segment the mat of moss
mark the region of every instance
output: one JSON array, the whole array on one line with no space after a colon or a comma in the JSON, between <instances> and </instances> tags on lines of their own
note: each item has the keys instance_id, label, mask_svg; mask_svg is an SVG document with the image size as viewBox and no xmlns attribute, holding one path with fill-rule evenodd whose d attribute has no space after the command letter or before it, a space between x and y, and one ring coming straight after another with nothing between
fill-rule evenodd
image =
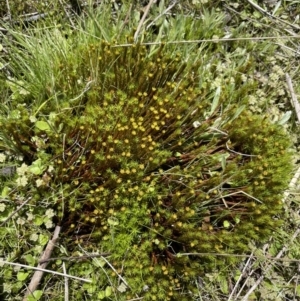
<instances>
[{"instance_id":1,"label":"mat of moss","mask_svg":"<svg viewBox=\"0 0 300 301\"><path fill-rule=\"evenodd\" d=\"M93 282L83 284L73 281L69 284L71 300L82 300L83 295L90 300L108 299L127 300L138 298L145 300L191 300L198 291L194 280L204 273L236 263L237 259L233 257L219 259L214 256L198 256L202 253L246 253L250 241L263 241L281 225L281 196L288 183L291 167L290 143L286 133L277 124L271 124L266 117L251 114L247 107L247 99L255 87L253 83L242 83L239 73L232 70L215 82L217 58L211 59L216 47L204 45L143 44L153 38L153 33L143 33L143 39L134 44L132 28L125 28L118 37L120 25L94 19L67 39L57 28L46 31L34 31L32 35L23 35L12 32L15 42L11 42L12 52L1 92L5 96L1 104L1 165L17 165L16 175L2 179L1 228L1 248L7 260L35 265L55 226L62 226L61 237L53 256L63 257L105 253L102 257L78 260L64 260L69 274L89 279ZM6 266L1 271L5 291L15 298L21 295L32 274L26 270L16 271ZM169 42L184 34L188 40L197 35L197 28L205 33L205 22L178 15L174 20L175 29L164 38ZM45 274L42 285L44 297L53 300L62 300L61 287L64 279ZM47 267L59 271L62 261L58 259ZM10 219L10 215L25 200L27 204ZM236 69L246 68L249 63L245 59Z\"/></svg>"}]
</instances>

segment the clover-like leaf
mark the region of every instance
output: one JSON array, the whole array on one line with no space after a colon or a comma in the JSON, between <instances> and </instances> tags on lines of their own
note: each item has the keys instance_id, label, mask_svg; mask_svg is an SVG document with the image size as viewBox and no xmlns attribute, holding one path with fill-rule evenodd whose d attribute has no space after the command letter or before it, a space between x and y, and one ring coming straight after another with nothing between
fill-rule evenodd
<instances>
[{"instance_id":1,"label":"clover-like leaf","mask_svg":"<svg viewBox=\"0 0 300 301\"><path fill-rule=\"evenodd\" d=\"M37 290L35 291L27 297L27 300L30 301L36 301L40 300L43 294L43 291L39 290Z\"/></svg>"},{"instance_id":2,"label":"clover-like leaf","mask_svg":"<svg viewBox=\"0 0 300 301\"><path fill-rule=\"evenodd\" d=\"M41 234L39 236L39 242L42 246L46 245L49 240L48 236Z\"/></svg>"},{"instance_id":3,"label":"clover-like leaf","mask_svg":"<svg viewBox=\"0 0 300 301\"><path fill-rule=\"evenodd\" d=\"M230 226L230 222L226 220L222 222L224 223L223 224L224 228L229 228Z\"/></svg>"},{"instance_id":4,"label":"clover-like leaf","mask_svg":"<svg viewBox=\"0 0 300 301\"><path fill-rule=\"evenodd\" d=\"M49 125L46 121L45 121L40 120L36 122L35 125L36 128L42 131L46 131L47 132L51 131L51 129Z\"/></svg>"},{"instance_id":5,"label":"clover-like leaf","mask_svg":"<svg viewBox=\"0 0 300 301\"><path fill-rule=\"evenodd\" d=\"M112 287L111 286L107 286L105 290L105 296L107 297L111 296L112 292Z\"/></svg>"},{"instance_id":6,"label":"clover-like leaf","mask_svg":"<svg viewBox=\"0 0 300 301\"><path fill-rule=\"evenodd\" d=\"M102 300L106 297L105 292L106 291L100 291L98 294L98 299Z\"/></svg>"},{"instance_id":7,"label":"clover-like leaf","mask_svg":"<svg viewBox=\"0 0 300 301\"><path fill-rule=\"evenodd\" d=\"M28 170L33 174L37 175L41 175L46 168L42 163L42 160L41 159L37 159L37 160L33 162L31 166L28 167Z\"/></svg>"},{"instance_id":8,"label":"clover-like leaf","mask_svg":"<svg viewBox=\"0 0 300 301\"><path fill-rule=\"evenodd\" d=\"M19 281L23 281L28 277L29 273L27 272L19 271L17 274L17 278Z\"/></svg>"}]
</instances>

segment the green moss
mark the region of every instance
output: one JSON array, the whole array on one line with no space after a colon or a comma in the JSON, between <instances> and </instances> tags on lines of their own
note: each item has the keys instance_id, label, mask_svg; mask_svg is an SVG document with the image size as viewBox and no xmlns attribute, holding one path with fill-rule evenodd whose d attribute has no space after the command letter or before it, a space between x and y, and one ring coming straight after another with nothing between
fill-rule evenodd
<instances>
[{"instance_id":1,"label":"green moss","mask_svg":"<svg viewBox=\"0 0 300 301\"><path fill-rule=\"evenodd\" d=\"M188 57L174 50L174 46L160 45L149 48L139 43L120 48L102 39L81 40L80 34L78 40L65 41L66 52L45 40L45 51L64 53L64 57L56 54L51 62L44 57L53 78L45 79L42 97L34 99L39 87L32 84L29 98L12 99L10 103L16 114L8 113L1 116L2 136L13 143L2 147L3 151L11 151L16 156L22 154L26 163L31 167L40 162L38 172L25 172L29 184L19 187L16 194L32 198L30 205L36 215L50 208L57 212L54 221L62 226L62 240L67 251L71 254L83 250L109 253L109 257L89 262L75 262L68 265L69 273L81 277L92 277L101 290L110 285L119 301L139 296L147 300L181 300L183 292L189 294L194 290L193 279L198 275L237 262L236 258L220 259L210 256L197 256L197 253L244 252L251 240L264 241L277 225L273 215L281 213L280 197L290 178L291 156L288 150L290 142L283 130L262 117L251 114L242 106L253 86L243 86L237 79L236 97L226 99L232 89L225 88L219 99L215 88L209 84L204 65L209 69L209 60L201 60L201 52L196 50ZM96 299L98 291L83 287L82 289L92 300ZM123 293L118 288L122 281L126 288ZM15 189L16 185L13 181L6 184ZM207 85L198 84L203 80ZM8 198L15 199L11 193Z\"/></svg>"}]
</instances>

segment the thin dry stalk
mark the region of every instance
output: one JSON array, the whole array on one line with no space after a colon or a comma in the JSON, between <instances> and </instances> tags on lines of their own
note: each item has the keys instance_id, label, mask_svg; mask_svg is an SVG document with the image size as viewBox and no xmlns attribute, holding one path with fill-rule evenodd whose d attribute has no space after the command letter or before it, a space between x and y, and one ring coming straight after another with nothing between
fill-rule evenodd
<instances>
[{"instance_id":1,"label":"thin dry stalk","mask_svg":"<svg viewBox=\"0 0 300 301\"><path fill-rule=\"evenodd\" d=\"M243 284L240 288L239 292L236 294L235 298L239 298L244 289L244 288L247 284L247 282L255 271L253 268L249 273L248 271L247 279L245 279ZM249 270L250 270L255 262L256 261L252 261L250 265L249 266Z\"/></svg>"},{"instance_id":2,"label":"thin dry stalk","mask_svg":"<svg viewBox=\"0 0 300 301\"><path fill-rule=\"evenodd\" d=\"M300 168L299 166L298 170L297 170L289 184L289 189L291 190L295 188L298 180L300 177ZM287 199L290 194L290 191L289 190L284 193L284 196L282 201L285 203Z\"/></svg>"},{"instance_id":3,"label":"thin dry stalk","mask_svg":"<svg viewBox=\"0 0 300 301\"><path fill-rule=\"evenodd\" d=\"M296 92L295 94L291 78L287 72L286 74L286 80L287 84L291 97L291 103L295 110L296 115L299 123L300 123L300 105L297 99ZM300 167L299 167L289 184L289 188L292 189L296 187L297 182L300 177ZM284 193L283 202L286 202L287 199L290 193L291 192L287 191Z\"/></svg>"},{"instance_id":4,"label":"thin dry stalk","mask_svg":"<svg viewBox=\"0 0 300 301\"><path fill-rule=\"evenodd\" d=\"M0 265L6 264L9 265L32 270L41 271L45 273L49 273L60 276L65 277L76 280L88 283L92 283L92 280L82 278L70 275L67 275L63 273L58 272L51 270L44 269L36 267L34 267L22 264L5 261L1 259L0 261Z\"/></svg>"},{"instance_id":5,"label":"thin dry stalk","mask_svg":"<svg viewBox=\"0 0 300 301\"><path fill-rule=\"evenodd\" d=\"M13 212L0 224L0 228L1 227L9 220L19 211L30 201L31 197L30 197L24 202Z\"/></svg>"},{"instance_id":6,"label":"thin dry stalk","mask_svg":"<svg viewBox=\"0 0 300 301\"><path fill-rule=\"evenodd\" d=\"M299 26L292 24L271 14L265 10L257 4L250 0L248 0L246 1L256 9L262 13L266 15L272 19L279 20L277 21L284 23L282 24L288 25L294 29L299 30L300 28Z\"/></svg>"},{"instance_id":7,"label":"thin dry stalk","mask_svg":"<svg viewBox=\"0 0 300 301\"><path fill-rule=\"evenodd\" d=\"M69 281L68 277L65 277L65 297L64 301L69 301ZM67 275L66 270L65 264L63 261L63 273Z\"/></svg>"},{"instance_id":8,"label":"thin dry stalk","mask_svg":"<svg viewBox=\"0 0 300 301\"><path fill-rule=\"evenodd\" d=\"M291 101L292 105L295 109L295 112L297 116L298 122L300 122L300 105L297 99L296 92L295 94L293 86L292 81L288 73L286 73L286 79L289 91L291 95Z\"/></svg>"},{"instance_id":9,"label":"thin dry stalk","mask_svg":"<svg viewBox=\"0 0 300 301\"><path fill-rule=\"evenodd\" d=\"M6 0L7 12L7 17L9 20L10 22L11 20L11 12L9 2L9 0Z\"/></svg>"},{"instance_id":10,"label":"thin dry stalk","mask_svg":"<svg viewBox=\"0 0 300 301\"><path fill-rule=\"evenodd\" d=\"M94 254L79 256L61 257L57 257L45 259L41 261L39 261L39 264L45 263L46 262L59 260L64 261L71 261L75 260L77 261L82 260L80 261L92 258L100 257L105 256L111 255L111 253L101 253L99 254Z\"/></svg>"},{"instance_id":11,"label":"thin dry stalk","mask_svg":"<svg viewBox=\"0 0 300 301\"><path fill-rule=\"evenodd\" d=\"M293 301L296 301L296 297L300 295L298 293L297 295L297 290L299 283L299 275L298 277L300 270L300 265L298 265L298 275L294 276L296 277L294 292L294 296ZM290 284L290 283L293 279L295 277L292 277L288 284Z\"/></svg>"},{"instance_id":12,"label":"thin dry stalk","mask_svg":"<svg viewBox=\"0 0 300 301\"><path fill-rule=\"evenodd\" d=\"M155 25L155 23L160 17L164 15L170 10L177 4L177 1L174 1L168 8L154 19L146 28L148 30L154 23Z\"/></svg>"},{"instance_id":13,"label":"thin dry stalk","mask_svg":"<svg viewBox=\"0 0 300 301\"><path fill-rule=\"evenodd\" d=\"M256 41L273 40L277 40L279 36L267 36L263 37L249 37L229 38L217 38L209 39L189 40L183 40L164 42L149 42L141 43L140 45L150 46L153 45L159 45L163 44L167 45L172 44L194 44L208 42L216 43L220 42L237 41ZM280 39L300 39L300 35L287 35L285 36L280 36ZM122 47L131 47L135 44L131 43L125 43L123 44L119 44L110 46L113 48Z\"/></svg>"},{"instance_id":14,"label":"thin dry stalk","mask_svg":"<svg viewBox=\"0 0 300 301\"><path fill-rule=\"evenodd\" d=\"M51 257L52 252L58 239L60 231L61 231L61 227L57 226L56 227L53 236L53 238L49 241L45 250L42 256L41 257L40 261L43 261ZM28 287L24 297L22 301L27 301L27 297L35 291L39 284L44 273L44 272L40 270L35 272ZM48 263L49 262L45 262L41 264L38 264L38 268L43 269L45 269Z\"/></svg>"},{"instance_id":15,"label":"thin dry stalk","mask_svg":"<svg viewBox=\"0 0 300 301\"><path fill-rule=\"evenodd\" d=\"M231 292L230 296L228 297L228 301L232 300L232 297L235 292L236 291L238 287L240 282L244 276L246 272L246 270L248 267L250 263L253 258L253 252L252 252L245 265L242 271L242 272L239 277L232 291ZM238 297L237 295L236 298Z\"/></svg>"},{"instance_id":16,"label":"thin dry stalk","mask_svg":"<svg viewBox=\"0 0 300 301\"><path fill-rule=\"evenodd\" d=\"M138 37L140 31L142 27L147 15L148 15L150 8L154 2L155 1L157 0L150 0L147 6L146 7L146 8L142 17L139 23L136 31L134 35L134 41L136 41Z\"/></svg>"},{"instance_id":17,"label":"thin dry stalk","mask_svg":"<svg viewBox=\"0 0 300 301\"><path fill-rule=\"evenodd\" d=\"M130 287L127 282L117 271L112 265L105 257L101 256L101 257L110 267L116 274L121 281L128 287L130 288Z\"/></svg>"},{"instance_id":18,"label":"thin dry stalk","mask_svg":"<svg viewBox=\"0 0 300 301\"><path fill-rule=\"evenodd\" d=\"M250 296L260 284L263 280L265 276L270 270L272 267L271 263L270 265L265 268L263 272L263 273L253 285L248 291L241 301L248 301ZM288 248L288 247L286 244L277 255L275 258L278 259L280 259L284 253ZM289 244L291 244L299 234L300 232L300 228L298 228L295 232L290 241Z\"/></svg>"},{"instance_id":19,"label":"thin dry stalk","mask_svg":"<svg viewBox=\"0 0 300 301\"><path fill-rule=\"evenodd\" d=\"M69 20L71 25L74 27L75 26L74 22L73 22L71 17L67 10L63 4L61 0L59 0L60 3L63 8L64 11Z\"/></svg>"},{"instance_id":20,"label":"thin dry stalk","mask_svg":"<svg viewBox=\"0 0 300 301\"><path fill-rule=\"evenodd\" d=\"M283 258L273 257L266 255L261 255L259 256L251 254L250 255L244 254L239 254L219 253L207 252L205 253L177 253L179 254L173 256L177 257L188 256L211 256L230 257L238 257L245 258L258 259L262 260L263 258L264 260L266 259L270 261L287 262L291 262L300 263L300 260L296 259Z\"/></svg>"},{"instance_id":21,"label":"thin dry stalk","mask_svg":"<svg viewBox=\"0 0 300 301\"><path fill-rule=\"evenodd\" d=\"M130 15L133 7L133 4L131 4L129 8L124 21L120 29L120 32L118 33L117 40L118 40L126 24L128 24Z\"/></svg>"}]
</instances>

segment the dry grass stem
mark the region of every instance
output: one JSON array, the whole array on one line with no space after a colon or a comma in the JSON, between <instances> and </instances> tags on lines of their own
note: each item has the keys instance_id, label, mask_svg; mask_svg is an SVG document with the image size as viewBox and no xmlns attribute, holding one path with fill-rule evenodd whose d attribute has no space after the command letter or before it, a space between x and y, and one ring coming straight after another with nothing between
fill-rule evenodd
<instances>
[{"instance_id":1,"label":"dry grass stem","mask_svg":"<svg viewBox=\"0 0 300 301\"><path fill-rule=\"evenodd\" d=\"M110 255L110 253L101 253L99 254L93 254L80 256L66 257L60 257L50 258L39 261L39 265L40 264L51 261L62 260L68 261L77 260L83 260L93 258L99 257L106 256Z\"/></svg>"},{"instance_id":2,"label":"dry grass stem","mask_svg":"<svg viewBox=\"0 0 300 301\"><path fill-rule=\"evenodd\" d=\"M26 201L22 203L19 207L6 218L5 221L4 221L0 224L0 228L1 227L9 220L19 211L31 200L31 197L29 197Z\"/></svg>"},{"instance_id":3,"label":"dry grass stem","mask_svg":"<svg viewBox=\"0 0 300 301\"><path fill-rule=\"evenodd\" d=\"M134 35L134 41L136 41L138 37L140 31L142 27L147 15L148 15L150 9L155 0L150 0L150 1L146 7L146 8L142 17L139 23L136 31Z\"/></svg>"},{"instance_id":4,"label":"dry grass stem","mask_svg":"<svg viewBox=\"0 0 300 301\"><path fill-rule=\"evenodd\" d=\"M265 276L270 270L272 267L272 265L270 263L262 272L262 274L258 279L248 291L241 301L247 301L249 300L249 296L253 293L263 280ZM286 244L277 255L275 258L276 260L280 259L284 253L288 248L288 247ZM291 244L299 234L300 232L300 228L298 228L295 232L293 236L291 238L289 244Z\"/></svg>"},{"instance_id":5,"label":"dry grass stem","mask_svg":"<svg viewBox=\"0 0 300 301\"><path fill-rule=\"evenodd\" d=\"M294 189L296 186L298 180L300 176L300 167L299 167L293 177L289 184L289 190L285 191L284 196L282 200L283 203L285 203L290 194L290 190Z\"/></svg>"},{"instance_id":6,"label":"dry grass stem","mask_svg":"<svg viewBox=\"0 0 300 301\"><path fill-rule=\"evenodd\" d=\"M121 281L128 287L130 287L127 282L117 271L105 257L101 256L101 260L102 258L110 267L116 274Z\"/></svg>"},{"instance_id":7,"label":"dry grass stem","mask_svg":"<svg viewBox=\"0 0 300 301\"><path fill-rule=\"evenodd\" d=\"M131 4L129 8L124 21L118 34L117 38L118 40L126 24L128 24L130 15L133 7L133 4Z\"/></svg>"},{"instance_id":8,"label":"dry grass stem","mask_svg":"<svg viewBox=\"0 0 300 301\"><path fill-rule=\"evenodd\" d=\"M237 281L228 298L228 301L232 300L232 298L234 294L237 289L240 282L245 275L246 271L249 267L250 263L252 260L254 256L253 257L253 252L252 252L247 261ZM238 292L238 294L234 297L237 298L239 296L240 292Z\"/></svg>"},{"instance_id":9,"label":"dry grass stem","mask_svg":"<svg viewBox=\"0 0 300 301\"><path fill-rule=\"evenodd\" d=\"M208 253L180 253L174 256L180 257L183 256L212 256L231 257L240 257L254 259L261 259L273 261L288 262L293 262L300 263L300 260L294 259L281 258L277 255L276 257L272 257L267 255L261 256L255 256L252 254L249 255L245 254L238 254L218 253L212 253L206 252Z\"/></svg>"},{"instance_id":10,"label":"dry grass stem","mask_svg":"<svg viewBox=\"0 0 300 301\"><path fill-rule=\"evenodd\" d=\"M286 25L288 25L293 28L297 30L299 30L300 28L299 26L292 24L271 14L262 8L257 4L251 1L252 0L247 0L247 2L260 12L266 15L272 19L279 21Z\"/></svg>"},{"instance_id":11,"label":"dry grass stem","mask_svg":"<svg viewBox=\"0 0 300 301\"><path fill-rule=\"evenodd\" d=\"M66 15L69 20L70 23L74 28L75 26L74 22L73 22L71 17L67 10L63 4L61 0L59 0L59 2L63 8L64 11Z\"/></svg>"},{"instance_id":12,"label":"dry grass stem","mask_svg":"<svg viewBox=\"0 0 300 301\"><path fill-rule=\"evenodd\" d=\"M65 277L65 297L64 301L69 301L69 281L68 277ZM67 275L66 270L65 264L64 261L62 266L63 268L63 273Z\"/></svg>"},{"instance_id":13,"label":"dry grass stem","mask_svg":"<svg viewBox=\"0 0 300 301\"><path fill-rule=\"evenodd\" d=\"M10 262L8 261L0 260L0 265L6 264L9 265L23 268L28 269L45 272L45 273L49 273L60 276L65 277L67 277L76 280L88 283L92 283L92 280L82 278L70 275L66 275L66 274L58 272L51 270L44 269L36 267L26 265L17 263Z\"/></svg>"},{"instance_id":14,"label":"dry grass stem","mask_svg":"<svg viewBox=\"0 0 300 301\"><path fill-rule=\"evenodd\" d=\"M6 0L7 13L7 17L10 22L11 20L11 12L9 2L9 0Z\"/></svg>"},{"instance_id":15,"label":"dry grass stem","mask_svg":"<svg viewBox=\"0 0 300 301\"><path fill-rule=\"evenodd\" d=\"M211 42L215 43L219 42L238 41L255 41L274 40L279 39L279 37L277 36L267 36L265 37L249 37L229 38L219 38L209 39L189 40L182 40L166 42L148 42L142 43L139 45L144 45L146 46L166 44L166 45L173 44L195 44L207 42ZM280 36L280 40L281 39L300 39L300 35L288 35L284 36ZM134 45L133 43L127 43L123 44L113 45L110 47L114 48L123 47L130 47Z\"/></svg>"},{"instance_id":16,"label":"dry grass stem","mask_svg":"<svg viewBox=\"0 0 300 301\"><path fill-rule=\"evenodd\" d=\"M170 10L177 4L177 1L174 1L164 12L159 15L148 25L147 25L146 29L148 30L160 17L164 15Z\"/></svg>"},{"instance_id":17,"label":"dry grass stem","mask_svg":"<svg viewBox=\"0 0 300 301\"><path fill-rule=\"evenodd\" d=\"M230 152L240 155L248 157L257 157L257 155L253 155L245 154L238 152L235 151L229 148L228 143L226 143L226 147Z\"/></svg>"},{"instance_id":18,"label":"dry grass stem","mask_svg":"<svg viewBox=\"0 0 300 301\"><path fill-rule=\"evenodd\" d=\"M291 95L291 102L294 108L295 108L295 112L297 116L298 122L300 122L300 105L297 99L296 92L295 94L293 86L292 81L288 73L286 73L286 79L289 91Z\"/></svg>"},{"instance_id":19,"label":"dry grass stem","mask_svg":"<svg viewBox=\"0 0 300 301\"><path fill-rule=\"evenodd\" d=\"M56 227L53 236L53 238L49 241L45 250L40 260L41 261L43 261L51 257L52 252L58 239L60 231L61 231L61 227L57 226ZM35 291L39 284L44 273L45 272L41 270L37 270L34 274L29 285L25 294L23 301L27 301L27 297ZM45 262L41 264L38 264L38 268L41 269L45 269L48 263L49 262Z\"/></svg>"}]
</instances>

